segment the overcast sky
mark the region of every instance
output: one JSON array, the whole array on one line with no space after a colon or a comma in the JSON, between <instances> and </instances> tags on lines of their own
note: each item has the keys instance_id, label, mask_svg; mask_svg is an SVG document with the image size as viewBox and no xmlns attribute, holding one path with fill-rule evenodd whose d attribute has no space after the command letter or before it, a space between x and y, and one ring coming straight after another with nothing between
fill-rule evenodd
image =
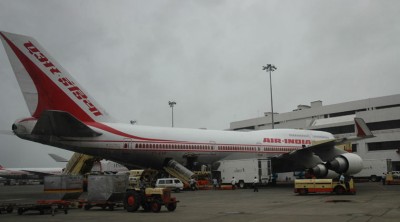
<instances>
[{"instance_id":1,"label":"overcast sky","mask_svg":"<svg viewBox=\"0 0 400 222\"><path fill-rule=\"evenodd\" d=\"M228 129L230 122L262 116L264 112L270 110L269 77L261 67L271 62L278 68L273 74L274 112L289 112L301 104L308 104L312 101L322 100L325 105L400 93L399 83L400 77L400 1L393 0L379 1L316 1L218 0L192 1L184 0L111 1L77 0L62 1L40 0L0 0L0 30L32 36L115 118L126 123L134 119L141 125L162 126L169 127L171 123L171 110L167 101L174 100L177 104L174 109L176 127L193 128ZM48 157L46 153L55 153L69 157L69 152L23 140L13 136L0 135L0 164L10 167L44 167L61 166ZM10 130L15 119L30 116L3 47L0 45L0 100L1 104L0 129Z\"/></svg>"}]
</instances>

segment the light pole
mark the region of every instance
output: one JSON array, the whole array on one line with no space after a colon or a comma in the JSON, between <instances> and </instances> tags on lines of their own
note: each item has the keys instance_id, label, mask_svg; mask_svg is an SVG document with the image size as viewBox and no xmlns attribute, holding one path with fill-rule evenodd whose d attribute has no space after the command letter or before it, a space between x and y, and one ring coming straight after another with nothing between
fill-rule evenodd
<instances>
[{"instance_id":1,"label":"light pole","mask_svg":"<svg viewBox=\"0 0 400 222\"><path fill-rule=\"evenodd\" d=\"M265 71L269 72L270 82L270 87L271 103L272 120L272 129L274 129L274 117L273 104L272 87L272 81L271 72L275 71L277 69L274 65L270 64L267 64L267 66L263 66L263 70L267 70Z\"/></svg>"},{"instance_id":2,"label":"light pole","mask_svg":"<svg viewBox=\"0 0 400 222\"><path fill-rule=\"evenodd\" d=\"M169 105L172 109L172 127L174 127L174 115L173 108L175 104L176 106L176 102L174 101L169 101L168 103Z\"/></svg>"}]
</instances>

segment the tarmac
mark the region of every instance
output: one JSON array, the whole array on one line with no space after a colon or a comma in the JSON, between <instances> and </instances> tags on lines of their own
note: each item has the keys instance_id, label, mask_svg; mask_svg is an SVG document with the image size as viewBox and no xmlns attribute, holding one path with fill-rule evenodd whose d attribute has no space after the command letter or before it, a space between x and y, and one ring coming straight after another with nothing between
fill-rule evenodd
<instances>
[{"instance_id":1,"label":"tarmac","mask_svg":"<svg viewBox=\"0 0 400 222\"><path fill-rule=\"evenodd\" d=\"M17 214L16 210L11 213L1 212L0 221L4 222L9 221L90 221L96 222L105 221L109 222L124 221L133 221L137 222L146 221L203 222L217 221L221 222L244 221L248 222L271 221L304 221L311 222L350 221L354 222L363 221L400 221L400 185L383 185L379 183L366 182L357 184L357 195L310 194L303 196L298 195L293 192L293 185L278 185L274 187L259 188L259 192L255 192L251 189L187 191L172 194L180 201L175 212L169 212L164 206L159 213L139 211L131 213L125 211L122 207L116 208L112 211L95 208L88 210L78 209L70 209L66 215L62 210L53 215L47 214L41 215L36 211L28 211L21 215ZM0 203L15 203L20 204L31 203L44 198L43 185L26 185L24 186L0 186Z\"/></svg>"}]
</instances>

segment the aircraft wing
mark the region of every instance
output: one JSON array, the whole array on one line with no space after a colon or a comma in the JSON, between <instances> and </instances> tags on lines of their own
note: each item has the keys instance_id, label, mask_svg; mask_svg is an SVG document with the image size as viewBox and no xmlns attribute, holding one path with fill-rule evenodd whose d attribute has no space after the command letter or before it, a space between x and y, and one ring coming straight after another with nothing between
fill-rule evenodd
<instances>
[{"instance_id":1,"label":"aircraft wing","mask_svg":"<svg viewBox=\"0 0 400 222\"><path fill-rule=\"evenodd\" d=\"M102 134L93 130L82 122L67 112L50 110L45 110L47 111L43 111L34 128L32 132L33 135L48 136L71 137L94 137L99 136Z\"/></svg>"},{"instance_id":2,"label":"aircraft wing","mask_svg":"<svg viewBox=\"0 0 400 222\"><path fill-rule=\"evenodd\" d=\"M331 161L337 157L348 152L335 146L346 144L360 140L374 137L374 136L367 126L363 119L359 118L355 118L355 132L356 136L337 139L333 139L324 141L321 141L317 144L277 156L272 158L272 166L275 172L283 172L302 171L306 169L312 168L319 164L322 164Z\"/></svg>"},{"instance_id":3,"label":"aircraft wing","mask_svg":"<svg viewBox=\"0 0 400 222\"><path fill-rule=\"evenodd\" d=\"M274 170L274 172L284 172L299 171L303 171L304 169L311 168L320 163L327 161L327 157L328 156L324 155L329 153L329 157L333 151L338 155L346 151L339 149L334 147L335 143L335 139L330 140L298 150L283 154L272 158L272 167Z\"/></svg>"}]
</instances>

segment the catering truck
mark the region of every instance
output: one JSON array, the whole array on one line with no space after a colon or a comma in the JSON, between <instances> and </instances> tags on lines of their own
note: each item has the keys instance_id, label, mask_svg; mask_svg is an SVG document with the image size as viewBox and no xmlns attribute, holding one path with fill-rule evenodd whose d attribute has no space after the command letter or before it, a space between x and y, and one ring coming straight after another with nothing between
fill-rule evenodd
<instances>
[{"instance_id":1,"label":"catering truck","mask_svg":"<svg viewBox=\"0 0 400 222\"><path fill-rule=\"evenodd\" d=\"M243 188L251 186L253 184L255 177L256 177L261 185L266 185L271 179L271 159L239 159L237 160L223 160L219 161L214 165L213 170L213 177L220 178L221 184L230 184L234 176L236 181L239 188Z\"/></svg>"},{"instance_id":2,"label":"catering truck","mask_svg":"<svg viewBox=\"0 0 400 222\"><path fill-rule=\"evenodd\" d=\"M356 179L367 179L371 181L376 182L381 181L383 175L387 173L387 172L391 170L387 167L392 164L390 159L363 159L363 169L358 173L352 176Z\"/></svg>"}]
</instances>

